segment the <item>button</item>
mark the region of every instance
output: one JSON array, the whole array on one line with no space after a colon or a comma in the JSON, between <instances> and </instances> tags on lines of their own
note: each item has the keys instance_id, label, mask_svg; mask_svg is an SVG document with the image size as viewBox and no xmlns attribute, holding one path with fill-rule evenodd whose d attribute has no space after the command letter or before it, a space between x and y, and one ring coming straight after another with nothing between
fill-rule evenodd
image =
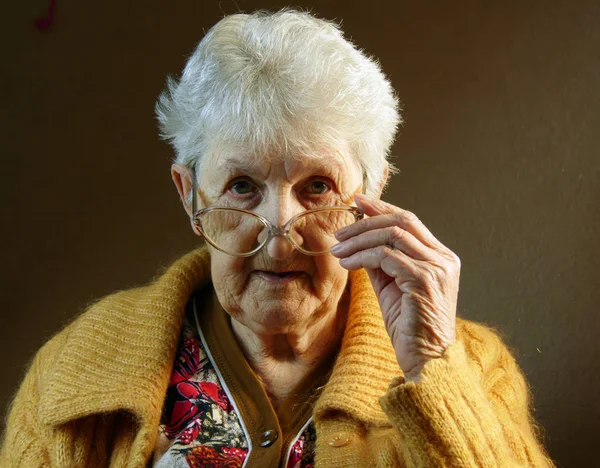
<instances>
[{"instance_id":1,"label":"button","mask_svg":"<svg viewBox=\"0 0 600 468\"><path fill-rule=\"evenodd\" d=\"M262 433L260 440L260 446L265 448L270 446L277 440L278 436L278 435L277 431L273 430L268 430Z\"/></svg>"},{"instance_id":2,"label":"button","mask_svg":"<svg viewBox=\"0 0 600 468\"><path fill-rule=\"evenodd\" d=\"M341 447L347 445L350 441L350 439L347 434L343 433L338 433L329 441L329 445L333 447Z\"/></svg>"}]
</instances>

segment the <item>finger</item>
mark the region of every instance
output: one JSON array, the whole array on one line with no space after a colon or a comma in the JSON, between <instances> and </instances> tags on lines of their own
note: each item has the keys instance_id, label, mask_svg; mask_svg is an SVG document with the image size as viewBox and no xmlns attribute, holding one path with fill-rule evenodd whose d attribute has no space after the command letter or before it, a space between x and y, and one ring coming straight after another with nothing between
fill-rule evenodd
<instances>
[{"instance_id":1,"label":"finger","mask_svg":"<svg viewBox=\"0 0 600 468\"><path fill-rule=\"evenodd\" d=\"M380 215L364 219L354 223L349 226L339 230L335 234L337 240L341 242L358 235L371 230L379 229L388 227L397 226L411 233L415 239L417 239L423 244L433 249L440 250L447 249L425 228L426 232L419 235L418 228L405 221L406 219L405 213L409 213L404 210L404 213L398 212L394 214ZM427 235L432 236L427 240Z\"/></svg>"},{"instance_id":2,"label":"finger","mask_svg":"<svg viewBox=\"0 0 600 468\"><path fill-rule=\"evenodd\" d=\"M372 199L360 194L355 196L355 200L357 205L366 215L370 217L351 225L344 230L342 236L346 238L346 230L354 231L352 228L360 230L362 228L354 228L355 225L362 225L366 220L378 217L382 215L387 215L391 218L396 220L396 224L409 232L422 242L431 247L439 248L444 246L429 230L418 218L414 213L400 208L378 199Z\"/></svg>"},{"instance_id":3,"label":"finger","mask_svg":"<svg viewBox=\"0 0 600 468\"><path fill-rule=\"evenodd\" d=\"M356 270L361 268L370 269L380 269L390 276L396 279L402 276L416 275L419 269L415 261L399 250L395 250L388 246L379 246L371 249L359 251L351 256L340 260L340 265L349 270Z\"/></svg>"},{"instance_id":4,"label":"finger","mask_svg":"<svg viewBox=\"0 0 600 468\"><path fill-rule=\"evenodd\" d=\"M337 231L335 235L340 242L355 236L371 230L384 228L396 225L397 223L397 219L395 215L381 215L370 218L365 218Z\"/></svg>"},{"instance_id":5,"label":"finger","mask_svg":"<svg viewBox=\"0 0 600 468\"><path fill-rule=\"evenodd\" d=\"M359 193L355 198L359 208L369 217L376 217L383 214L393 215L397 221L399 226L411 232L416 238L429 245L434 246L442 245L414 213L395 206L382 200L369 198Z\"/></svg>"},{"instance_id":6,"label":"finger","mask_svg":"<svg viewBox=\"0 0 600 468\"><path fill-rule=\"evenodd\" d=\"M386 202L380 199L376 198L369 197L363 194L356 194L355 197L356 205L360 204L359 208L363 207L367 209L369 213L364 212L369 216L375 216L383 214L394 214L405 210L401 209L401 208Z\"/></svg>"},{"instance_id":7,"label":"finger","mask_svg":"<svg viewBox=\"0 0 600 468\"><path fill-rule=\"evenodd\" d=\"M416 239L412 234L397 226L389 226L381 229L372 229L352 237L339 244L335 245L331 250L332 254L339 258L348 257L360 251L369 249L384 245L400 250L411 257L419 260L428 261L436 260L437 253Z\"/></svg>"}]
</instances>

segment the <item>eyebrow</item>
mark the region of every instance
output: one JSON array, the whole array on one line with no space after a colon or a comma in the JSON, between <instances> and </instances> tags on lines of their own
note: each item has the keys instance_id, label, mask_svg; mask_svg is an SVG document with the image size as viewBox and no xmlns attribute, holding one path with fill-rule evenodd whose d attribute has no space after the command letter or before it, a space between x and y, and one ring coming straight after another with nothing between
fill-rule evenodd
<instances>
[{"instance_id":1,"label":"eyebrow","mask_svg":"<svg viewBox=\"0 0 600 468\"><path fill-rule=\"evenodd\" d=\"M313 166L316 170L325 172L330 173L336 170L342 170L346 168L343 164L336 160L313 159L312 162Z\"/></svg>"},{"instance_id":2,"label":"eyebrow","mask_svg":"<svg viewBox=\"0 0 600 468\"><path fill-rule=\"evenodd\" d=\"M249 157L241 160L232 156L225 156L222 160L220 157L217 161L216 166L217 169L228 169L233 168L242 170L246 172L251 172L255 170L258 165L254 160L254 158Z\"/></svg>"}]
</instances>

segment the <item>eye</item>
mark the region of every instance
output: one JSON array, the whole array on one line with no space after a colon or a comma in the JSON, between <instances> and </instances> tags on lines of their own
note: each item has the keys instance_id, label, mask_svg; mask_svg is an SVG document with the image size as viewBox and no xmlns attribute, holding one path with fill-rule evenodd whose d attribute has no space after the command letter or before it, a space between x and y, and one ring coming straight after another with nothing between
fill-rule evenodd
<instances>
[{"instance_id":1,"label":"eye","mask_svg":"<svg viewBox=\"0 0 600 468\"><path fill-rule=\"evenodd\" d=\"M237 195L246 195L251 194L257 191L256 186L249 181L244 179L240 179L232 182L229 186L228 189Z\"/></svg>"},{"instance_id":2,"label":"eye","mask_svg":"<svg viewBox=\"0 0 600 468\"><path fill-rule=\"evenodd\" d=\"M308 190L311 194L315 194L319 195L324 194L331 190L330 186L325 182L321 180L314 180L310 182L308 186Z\"/></svg>"}]
</instances>

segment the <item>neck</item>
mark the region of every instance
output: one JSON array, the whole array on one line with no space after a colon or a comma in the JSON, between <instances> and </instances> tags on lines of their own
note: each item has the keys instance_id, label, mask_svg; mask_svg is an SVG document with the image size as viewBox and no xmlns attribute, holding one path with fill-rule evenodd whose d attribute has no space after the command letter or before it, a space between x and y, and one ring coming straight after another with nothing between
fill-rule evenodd
<instances>
[{"instance_id":1,"label":"neck","mask_svg":"<svg viewBox=\"0 0 600 468\"><path fill-rule=\"evenodd\" d=\"M233 318L231 322L233 331L249 364L261 382L275 409L277 409L286 397L299 382L320 362L331 359L339 348L346 322L348 307L348 294L344 293L337 307L330 312L322 315L320 319L299 327L290 333L284 334L269 335L257 333Z\"/></svg>"}]
</instances>

